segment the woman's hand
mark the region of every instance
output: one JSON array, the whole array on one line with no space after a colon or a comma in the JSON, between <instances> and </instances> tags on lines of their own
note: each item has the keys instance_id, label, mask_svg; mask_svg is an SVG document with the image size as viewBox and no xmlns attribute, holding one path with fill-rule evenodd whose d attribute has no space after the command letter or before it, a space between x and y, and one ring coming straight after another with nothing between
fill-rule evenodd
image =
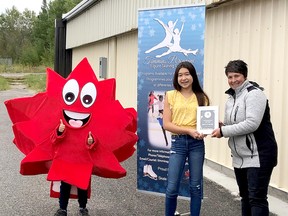
<instances>
[{"instance_id":1,"label":"woman's hand","mask_svg":"<svg viewBox=\"0 0 288 216\"><path fill-rule=\"evenodd\" d=\"M220 121L219 122L219 128L225 125L224 124L224 123Z\"/></svg>"},{"instance_id":2,"label":"woman's hand","mask_svg":"<svg viewBox=\"0 0 288 216\"><path fill-rule=\"evenodd\" d=\"M223 135L221 131L221 127L224 126L224 123L220 121L219 122L219 128L217 128L211 133L211 137L214 137L219 138L223 137Z\"/></svg>"},{"instance_id":3,"label":"woman's hand","mask_svg":"<svg viewBox=\"0 0 288 216\"><path fill-rule=\"evenodd\" d=\"M211 137L221 138L222 136L220 129L221 128L218 128L216 129L212 132Z\"/></svg>"}]
</instances>

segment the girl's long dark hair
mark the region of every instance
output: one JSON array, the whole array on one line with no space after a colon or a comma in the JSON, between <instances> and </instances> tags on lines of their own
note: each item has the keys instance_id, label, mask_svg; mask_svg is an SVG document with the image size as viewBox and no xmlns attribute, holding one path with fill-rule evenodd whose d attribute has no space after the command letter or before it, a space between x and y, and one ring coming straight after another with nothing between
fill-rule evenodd
<instances>
[{"instance_id":1,"label":"girl's long dark hair","mask_svg":"<svg viewBox=\"0 0 288 216\"><path fill-rule=\"evenodd\" d=\"M203 106L211 104L210 103L208 95L205 93L200 85L199 80L197 75L196 70L192 63L191 63L187 61L184 61L180 63L176 67L173 80L173 84L174 88L178 91L180 91L182 87L179 85L178 80L178 75L179 71L181 68L185 68L188 69L193 79L192 88L192 90L195 94L196 95L199 106Z\"/></svg>"}]
</instances>

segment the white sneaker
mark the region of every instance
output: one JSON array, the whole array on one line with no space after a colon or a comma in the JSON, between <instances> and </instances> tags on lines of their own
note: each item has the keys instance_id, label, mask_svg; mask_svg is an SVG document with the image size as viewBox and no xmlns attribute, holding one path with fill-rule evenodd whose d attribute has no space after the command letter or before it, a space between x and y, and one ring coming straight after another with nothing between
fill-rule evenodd
<instances>
[{"instance_id":1,"label":"white sneaker","mask_svg":"<svg viewBox=\"0 0 288 216\"><path fill-rule=\"evenodd\" d=\"M148 177L149 177L154 180L157 180L157 176L153 170L151 165L147 165L147 169Z\"/></svg>"},{"instance_id":2,"label":"white sneaker","mask_svg":"<svg viewBox=\"0 0 288 216\"><path fill-rule=\"evenodd\" d=\"M174 216L180 216L181 215L177 210L174 214Z\"/></svg>"}]
</instances>

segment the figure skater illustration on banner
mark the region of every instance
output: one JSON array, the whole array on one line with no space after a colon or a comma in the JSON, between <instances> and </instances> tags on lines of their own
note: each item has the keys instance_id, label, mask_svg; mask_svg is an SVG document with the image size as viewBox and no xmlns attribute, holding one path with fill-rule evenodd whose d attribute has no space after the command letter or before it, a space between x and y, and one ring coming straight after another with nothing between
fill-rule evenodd
<instances>
[{"instance_id":1,"label":"figure skater illustration on banner","mask_svg":"<svg viewBox=\"0 0 288 216\"><path fill-rule=\"evenodd\" d=\"M171 21L168 22L168 25L165 25L164 22L156 18L154 20L158 21L164 29L165 31L165 36L163 40L159 43L151 48L145 52L146 54L158 49L163 48L168 48L168 50L159 55L156 55L156 58L160 58L174 52L183 53L186 57L189 54L197 55L198 51L198 49L193 50L191 49L186 49L182 48L180 44L181 40L181 34L184 28L184 21L182 24L181 29L175 28L176 25L178 21L178 18L175 22Z\"/></svg>"},{"instance_id":2,"label":"figure skater illustration on banner","mask_svg":"<svg viewBox=\"0 0 288 216\"><path fill-rule=\"evenodd\" d=\"M166 34L164 39L159 43L150 49L145 52L145 53L149 53L153 51L161 48L166 47L172 46L173 33L174 29L175 26L178 21L177 19L175 22L171 21L168 22L168 25L165 25L164 22L156 18L154 20L158 21L164 29Z\"/></svg>"}]
</instances>

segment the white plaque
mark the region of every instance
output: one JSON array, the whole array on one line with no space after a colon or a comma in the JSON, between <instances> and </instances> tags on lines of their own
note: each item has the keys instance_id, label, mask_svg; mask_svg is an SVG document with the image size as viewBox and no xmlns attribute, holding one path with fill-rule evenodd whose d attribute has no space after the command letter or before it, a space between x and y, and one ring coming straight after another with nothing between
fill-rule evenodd
<instances>
[{"instance_id":1,"label":"white plaque","mask_svg":"<svg viewBox=\"0 0 288 216\"><path fill-rule=\"evenodd\" d=\"M197 131L204 134L211 134L213 130L219 127L218 112L218 106L199 106L197 109Z\"/></svg>"}]
</instances>

